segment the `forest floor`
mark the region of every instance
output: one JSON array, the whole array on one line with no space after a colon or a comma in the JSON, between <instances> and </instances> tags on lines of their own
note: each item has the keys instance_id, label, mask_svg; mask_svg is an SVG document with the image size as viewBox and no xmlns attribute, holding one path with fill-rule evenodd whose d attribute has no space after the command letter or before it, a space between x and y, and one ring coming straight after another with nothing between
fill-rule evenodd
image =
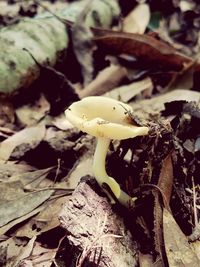
<instances>
[{"instance_id":1,"label":"forest floor","mask_svg":"<svg viewBox=\"0 0 200 267\"><path fill-rule=\"evenodd\" d=\"M26 19L36 20L35 16L50 11L50 15L64 23L69 35L69 43L65 49L66 55L58 56L56 64L48 59L41 63L35 52L23 46L25 53L33 59L36 76L30 74L29 69L20 80L21 88L1 88L1 84L6 85L10 82L5 80L4 71L0 64L0 107L0 267L79 267L83 266L144 267L200 267L200 100L200 4L196 1L153 1L119 1L119 15L113 15L114 10L109 1L104 1L112 17L109 29L101 27L89 27L85 22L90 10L87 5L99 0L87 1L76 22L64 21L58 17L57 12L71 6L73 1L0 1L0 47L5 33ZM124 207L113 194L112 189L108 188L113 199L112 204L104 190L96 182L93 171L93 160L96 143L95 137L82 132L71 124L64 115L64 111L74 102L90 96L108 97L128 104L132 110L130 114L131 124L148 127L148 134L120 141L112 139L106 158L106 172L117 181L125 192L135 200L134 205ZM8 66L10 80L16 74L15 66L0 53L0 61L5 61ZM10 51L19 44L13 42L9 51L9 58L16 58ZM98 20L95 11L92 18ZM106 103L102 107L102 113L106 108Z\"/></svg>"}]
</instances>

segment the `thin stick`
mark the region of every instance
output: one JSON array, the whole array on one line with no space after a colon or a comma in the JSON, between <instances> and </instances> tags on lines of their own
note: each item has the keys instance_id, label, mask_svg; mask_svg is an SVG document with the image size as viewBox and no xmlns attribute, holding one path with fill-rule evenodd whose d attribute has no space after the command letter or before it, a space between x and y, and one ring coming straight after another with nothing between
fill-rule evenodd
<instances>
[{"instance_id":1,"label":"thin stick","mask_svg":"<svg viewBox=\"0 0 200 267\"><path fill-rule=\"evenodd\" d=\"M193 201L194 215L194 222L196 228L198 224L198 222L197 210L196 201L196 190L194 182L194 179L192 175L192 185L193 197Z\"/></svg>"}]
</instances>

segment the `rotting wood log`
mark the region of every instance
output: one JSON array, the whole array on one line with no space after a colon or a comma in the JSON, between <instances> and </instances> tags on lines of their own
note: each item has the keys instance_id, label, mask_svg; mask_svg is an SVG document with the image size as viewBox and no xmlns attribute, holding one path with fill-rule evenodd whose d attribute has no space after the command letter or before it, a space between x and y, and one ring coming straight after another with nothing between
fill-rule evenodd
<instances>
[{"instance_id":1,"label":"rotting wood log","mask_svg":"<svg viewBox=\"0 0 200 267\"><path fill-rule=\"evenodd\" d=\"M0 30L0 93L11 93L22 88L27 88L39 77L40 69L31 57L23 48L28 49L40 65L48 63L50 66L54 66L59 57L67 47L68 43L68 37L65 24L53 15L47 12L32 18L27 18L22 20L17 24L6 27ZM119 8L117 0L94 0L91 5L90 12L88 12L86 19L86 25L91 26L109 27L115 17L116 18L119 14ZM73 21L75 21L77 17L85 7L86 1L82 0L67 5L66 9L56 13L56 16Z\"/></svg>"},{"instance_id":2,"label":"rotting wood log","mask_svg":"<svg viewBox=\"0 0 200 267\"><path fill-rule=\"evenodd\" d=\"M69 201L64 206L59 217L62 226L66 231L66 235L74 251L75 248L75 255L80 254L76 261L78 266L118 267L126 267L130 266L132 267L136 266L138 258L137 250L130 233L126 228L123 222L123 219L113 211L111 206L106 197L102 195L97 184L94 179L86 177L81 179L81 181L73 193Z\"/></svg>"}]
</instances>

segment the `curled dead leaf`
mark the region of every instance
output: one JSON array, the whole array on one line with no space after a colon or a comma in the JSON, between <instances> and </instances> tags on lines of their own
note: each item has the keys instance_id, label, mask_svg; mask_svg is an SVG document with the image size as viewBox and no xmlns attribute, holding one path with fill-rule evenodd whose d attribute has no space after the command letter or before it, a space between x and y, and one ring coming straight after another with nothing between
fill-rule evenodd
<instances>
[{"instance_id":1,"label":"curled dead leaf","mask_svg":"<svg viewBox=\"0 0 200 267\"><path fill-rule=\"evenodd\" d=\"M157 69L180 71L184 69L188 65L192 64L193 60L186 56L177 52L177 50L165 43L151 36L147 35L128 33L92 28L95 36L94 40L99 48L107 53L117 55L123 54L127 54L135 57L139 59L142 63L152 67L154 63Z\"/></svg>"},{"instance_id":2,"label":"curled dead leaf","mask_svg":"<svg viewBox=\"0 0 200 267\"><path fill-rule=\"evenodd\" d=\"M15 148L21 145L22 144L29 144L30 146L34 144L35 145L39 144L43 139L45 136L46 129L44 125L42 125L38 124L37 126L29 127L24 129L20 131L3 141L0 145L0 159L3 160L7 161L10 157Z\"/></svg>"}]
</instances>

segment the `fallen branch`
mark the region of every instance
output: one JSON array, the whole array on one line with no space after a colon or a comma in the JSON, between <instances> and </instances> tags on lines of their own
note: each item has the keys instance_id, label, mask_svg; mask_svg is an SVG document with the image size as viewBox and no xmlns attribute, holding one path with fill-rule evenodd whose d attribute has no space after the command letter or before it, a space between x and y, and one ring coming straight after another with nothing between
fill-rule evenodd
<instances>
[{"instance_id":1,"label":"fallen branch","mask_svg":"<svg viewBox=\"0 0 200 267\"><path fill-rule=\"evenodd\" d=\"M56 16L46 12L32 19L31 18L27 18L14 25L3 28L0 32L0 41L1 45L0 56L0 93L10 93L22 88L27 88L39 77L40 71L37 65L27 52L23 50L25 48L30 51L40 65L47 64L51 66L55 65L62 53L68 47L68 37L66 29L66 25L63 21L63 19L76 20L76 18L81 12L85 6L85 0L70 4L65 9L60 12L56 13ZM113 18L117 16L119 12L119 8L116 0L108 1L93 0L90 11L87 15L86 20L86 24L89 26L95 26L97 23L99 26L108 27L112 22ZM63 18L60 21L57 17Z\"/></svg>"},{"instance_id":2,"label":"fallen branch","mask_svg":"<svg viewBox=\"0 0 200 267\"><path fill-rule=\"evenodd\" d=\"M67 238L73 248L79 256L77 260L77 266L88 266L91 262L96 266L101 267L106 266L121 267L136 266L137 258L136 248L134 246L130 232L126 228L121 217L114 213L110 204L106 198L101 196L98 192L99 188L93 179L82 180L73 193L68 203L64 206L60 216L60 220L62 227L66 229Z\"/></svg>"}]
</instances>

